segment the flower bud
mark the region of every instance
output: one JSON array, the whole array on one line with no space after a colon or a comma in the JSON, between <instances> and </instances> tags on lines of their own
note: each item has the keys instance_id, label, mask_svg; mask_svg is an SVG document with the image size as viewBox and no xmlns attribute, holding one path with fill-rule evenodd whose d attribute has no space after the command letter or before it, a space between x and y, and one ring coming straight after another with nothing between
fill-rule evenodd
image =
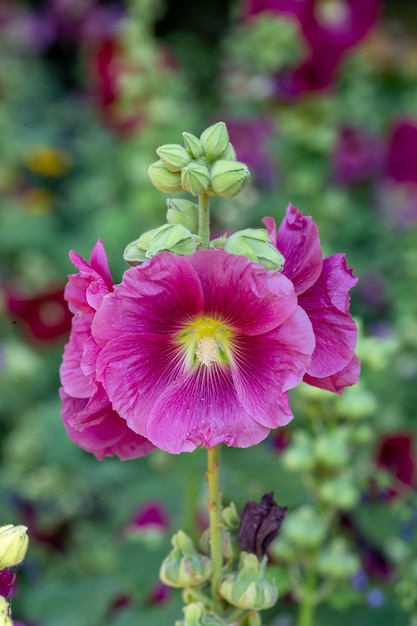
<instances>
[{"instance_id":1,"label":"flower bud","mask_svg":"<svg viewBox=\"0 0 417 626\"><path fill-rule=\"evenodd\" d=\"M161 160L159 160L149 166L148 171L148 175L153 185L159 190L168 193L170 193L182 190L181 181L181 176L180 172L173 172L168 169Z\"/></svg>"},{"instance_id":2,"label":"flower bud","mask_svg":"<svg viewBox=\"0 0 417 626\"><path fill-rule=\"evenodd\" d=\"M172 252L181 255L186 255L195 252L197 245L197 237L192 234L187 228L179 224L166 224L157 229L157 230L150 242L146 251L146 257L151 258L160 252L165 251Z\"/></svg>"},{"instance_id":3,"label":"flower bud","mask_svg":"<svg viewBox=\"0 0 417 626\"><path fill-rule=\"evenodd\" d=\"M324 503L343 510L349 510L355 507L359 501L360 495L350 476L345 473L342 475L337 477L323 482L319 488L319 494L321 499Z\"/></svg>"},{"instance_id":4,"label":"flower bud","mask_svg":"<svg viewBox=\"0 0 417 626\"><path fill-rule=\"evenodd\" d=\"M226 149L222 155L222 160L236 161L236 153L234 148L232 144L229 142Z\"/></svg>"},{"instance_id":5,"label":"flower bud","mask_svg":"<svg viewBox=\"0 0 417 626\"><path fill-rule=\"evenodd\" d=\"M231 160L217 160L214 164L211 170L211 187L214 193L226 198L231 198L238 194L243 189L250 177L250 172L246 165L240 162Z\"/></svg>"},{"instance_id":6,"label":"flower bud","mask_svg":"<svg viewBox=\"0 0 417 626\"><path fill-rule=\"evenodd\" d=\"M4 615L8 615L9 611L9 605L7 601L4 597L0 595L0 617Z\"/></svg>"},{"instance_id":7,"label":"flower bud","mask_svg":"<svg viewBox=\"0 0 417 626\"><path fill-rule=\"evenodd\" d=\"M297 472L310 470L314 465L314 452L313 443L309 435L303 431L296 431L294 434L293 439L287 449L281 454L282 462L287 470Z\"/></svg>"},{"instance_id":8,"label":"flower bud","mask_svg":"<svg viewBox=\"0 0 417 626\"><path fill-rule=\"evenodd\" d=\"M191 162L188 166L184 167L181 172L181 183L184 190L188 191L194 195L198 195L207 190L210 183L210 175L208 170L205 166L195 162Z\"/></svg>"},{"instance_id":9,"label":"flower bud","mask_svg":"<svg viewBox=\"0 0 417 626\"><path fill-rule=\"evenodd\" d=\"M221 121L211 126L204 130L200 137L201 142L205 156L209 161L220 157L225 151L229 143L229 137L226 125L225 123Z\"/></svg>"},{"instance_id":10,"label":"flower bud","mask_svg":"<svg viewBox=\"0 0 417 626\"><path fill-rule=\"evenodd\" d=\"M183 135L185 148L187 151L193 158L198 159L202 156L203 152L203 147L201 142L199 138L198 138L192 134L187 132L183 132L182 135Z\"/></svg>"},{"instance_id":11,"label":"flower bud","mask_svg":"<svg viewBox=\"0 0 417 626\"><path fill-rule=\"evenodd\" d=\"M198 231L199 220L198 215L198 205L186 199L169 199L166 201L167 207L166 219L169 224L180 224L186 228L191 232L194 233Z\"/></svg>"},{"instance_id":12,"label":"flower bud","mask_svg":"<svg viewBox=\"0 0 417 626\"><path fill-rule=\"evenodd\" d=\"M235 530L239 527L240 519L235 505L232 501L229 505L222 510L222 520L225 527L231 530Z\"/></svg>"},{"instance_id":13,"label":"flower bud","mask_svg":"<svg viewBox=\"0 0 417 626\"><path fill-rule=\"evenodd\" d=\"M211 560L207 557L200 554L196 551L191 540L183 531L180 531L173 536L172 541L173 549L169 555L165 558L161 566L160 573L160 578L163 583L169 586L178 587L197 586L209 579L212 573Z\"/></svg>"},{"instance_id":14,"label":"flower bud","mask_svg":"<svg viewBox=\"0 0 417 626\"><path fill-rule=\"evenodd\" d=\"M251 609L258 610L270 608L277 602L278 594L274 581L265 580L266 556L260 563L256 555L245 552L241 552L238 568L237 572L230 574L224 578L220 585L219 591L221 596L234 606L244 609Z\"/></svg>"},{"instance_id":15,"label":"flower bud","mask_svg":"<svg viewBox=\"0 0 417 626\"><path fill-rule=\"evenodd\" d=\"M132 266L136 266L150 259L146 254L152 239L158 232L161 228L157 228L144 232L138 239L133 241L127 245L124 251L123 256L124 260Z\"/></svg>"},{"instance_id":16,"label":"flower bud","mask_svg":"<svg viewBox=\"0 0 417 626\"><path fill-rule=\"evenodd\" d=\"M282 531L285 539L289 540L293 544L299 548L304 549L316 548L321 545L325 537L327 530L326 522L315 512L313 508L307 505L304 505L287 515L287 519Z\"/></svg>"},{"instance_id":17,"label":"flower bud","mask_svg":"<svg viewBox=\"0 0 417 626\"><path fill-rule=\"evenodd\" d=\"M241 624L241 626L262 626L262 622L261 617L257 611L251 611L245 615L242 619Z\"/></svg>"},{"instance_id":18,"label":"flower bud","mask_svg":"<svg viewBox=\"0 0 417 626\"><path fill-rule=\"evenodd\" d=\"M13 567L21 563L23 560L27 551L28 543L27 527L21 525L15 526L8 524L0 527L0 570L6 568Z\"/></svg>"},{"instance_id":19,"label":"flower bud","mask_svg":"<svg viewBox=\"0 0 417 626\"><path fill-rule=\"evenodd\" d=\"M172 172L178 172L190 162L191 158L185 148L178 144L164 144L155 151L165 166L167 168Z\"/></svg>"},{"instance_id":20,"label":"flower bud","mask_svg":"<svg viewBox=\"0 0 417 626\"><path fill-rule=\"evenodd\" d=\"M184 616L184 620L177 622L176 626L223 626L224 622L213 613L205 609L203 603L199 602L195 602L183 607Z\"/></svg>"},{"instance_id":21,"label":"flower bud","mask_svg":"<svg viewBox=\"0 0 417 626\"><path fill-rule=\"evenodd\" d=\"M317 558L317 569L319 573L326 577L338 579L349 579L360 569L360 562L357 556L351 552L343 539L340 538L333 541L327 549L320 552Z\"/></svg>"},{"instance_id":22,"label":"flower bud","mask_svg":"<svg viewBox=\"0 0 417 626\"><path fill-rule=\"evenodd\" d=\"M349 451L347 439L347 430L340 428L339 429L328 433L324 433L317 437L314 443L315 450L314 452L316 461L321 465L332 468L341 468L349 462Z\"/></svg>"},{"instance_id":23,"label":"flower bud","mask_svg":"<svg viewBox=\"0 0 417 626\"><path fill-rule=\"evenodd\" d=\"M251 229L249 228L232 234L226 241L224 248L229 253L244 256L255 262L259 263L269 270L273 270L277 271L281 270L284 264L284 259L280 252L270 242L269 236L266 230L261 228L257 229Z\"/></svg>"},{"instance_id":24,"label":"flower bud","mask_svg":"<svg viewBox=\"0 0 417 626\"><path fill-rule=\"evenodd\" d=\"M243 509L240 521L237 538L240 548L245 551L256 554L259 558L263 557L269 545L278 534L285 516L288 507L280 507L274 500L272 492L264 495L259 503L252 501L247 502Z\"/></svg>"}]
</instances>

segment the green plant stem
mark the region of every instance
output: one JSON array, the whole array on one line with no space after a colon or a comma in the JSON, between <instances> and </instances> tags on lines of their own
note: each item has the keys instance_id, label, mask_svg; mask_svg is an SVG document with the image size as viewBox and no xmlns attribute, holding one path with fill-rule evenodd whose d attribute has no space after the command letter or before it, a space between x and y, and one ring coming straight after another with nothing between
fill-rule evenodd
<instances>
[{"instance_id":1,"label":"green plant stem","mask_svg":"<svg viewBox=\"0 0 417 626\"><path fill-rule=\"evenodd\" d=\"M209 195L205 192L198 195L199 203L199 235L201 239L201 246L203 250L209 248L210 238L210 224L209 201Z\"/></svg>"},{"instance_id":2,"label":"green plant stem","mask_svg":"<svg viewBox=\"0 0 417 626\"><path fill-rule=\"evenodd\" d=\"M220 450L219 446L207 449L208 455L208 469L207 473L208 491L208 503L210 534L210 545L212 565L213 572L211 580L211 587L213 600L217 608L220 607L218 591L219 590L223 559L221 530L222 526L221 519L221 504L220 481Z\"/></svg>"},{"instance_id":3,"label":"green plant stem","mask_svg":"<svg viewBox=\"0 0 417 626\"><path fill-rule=\"evenodd\" d=\"M310 565L307 571L304 589L301 599L301 603L298 618L297 626L313 626L315 599L316 573L315 568Z\"/></svg>"}]
</instances>

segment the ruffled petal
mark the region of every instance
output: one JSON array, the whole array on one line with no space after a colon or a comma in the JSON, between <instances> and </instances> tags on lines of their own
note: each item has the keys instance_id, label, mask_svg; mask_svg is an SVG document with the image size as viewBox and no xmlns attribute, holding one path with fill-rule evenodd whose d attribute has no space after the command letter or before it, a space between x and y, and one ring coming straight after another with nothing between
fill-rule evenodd
<instances>
[{"instance_id":1,"label":"ruffled petal","mask_svg":"<svg viewBox=\"0 0 417 626\"><path fill-rule=\"evenodd\" d=\"M357 356L355 354L352 359L346 367L331 376L320 378L313 377L308 374L305 375L303 381L313 386L330 391L341 394L345 387L353 385L358 381L360 373L360 362Z\"/></svg>"},{"instance_id":2,"label":"ruffled petal","mask_svg":"<svg viewBox=\"0 0 417 626\"><path fill-rule=\"evenodd\" d=\"M117 334L138 333L164 334L178 331L188 322L203 311L203 296L200 282L195 271L185 258L168 253L160 253L148 262L140 266L128 269L124 274L121 284L116 286L114 292L105 298L94 320L92 333L98 344L103 345Z\"/></svg>"},{"instance_id":3,"label":"ruffled petal","mask_svg":"<svg viewBox=\"0 0 417 626\"><path fill-rule=\"evenodd\" d=\"M67 394L76 398L89 398L97 388L81 368L81 361L84 348L91 332L91 328L92 314L84 314L86 315L74 316L72 320L72 328L69 341L64 348L63 360L60 369L60 374L61 382Z\"/></svg>"},{"instance_id":4,"label":"ruffled petal","mask_svg":"<svg viewBox=\"0 0 417 626\"><path fill-rule=\"evenodd\" d=\"M356 325L349 313L349 301L348 290L357 283L357 279L352 274L351 270L347 268L344 255L338 254L325 259L323 263L323 270L319 278L313 286L299 297L299 304L307 313L312 323L316 339L316 346L308 372L310 376L321 378L328 377L344 368L351 360L354 354L357 338L357 330Z\"/></svg>"},{"instance_id":5,"label":"ruffled petal","mask_svg":"<svg viewBox=\"0 0 417 626\"><path fill-rule=\"evenodd\" d=\"M257 444L268 436L270 429L255 422L237 397L230 370L216 366L192 370L187 376L172 383L164 394L159 397L150 414L147 435L156 446L168 452L175 454L194 450L197 446L212 447L221 443L235 447L247 447Z\"/></svg>"},{"instance_id":6,"label":"ruffled petal","mask_svg":"<svg viewBox=\"0 0 417 626\"><path fill-rule=\"evenodd\" d=\"M315 347L315 339L311 324L306 313L298 306L292 316L280 327L263 335L252 337L240 337L233 348L233 359L232 374L238 397L240 402L257 422L270 428L274 428L284 425L281 420L288 418L288 413L282 413L282 408L279 401L283 393L299 384L310 364L312 354Z\"/></svg>"},{"instance_id":7,"label":"ruffled petal","mask_svg":"<svg viewBox=\"0 0 417 626\"><path fill-rule=\"evenodd\" d=\"M278 272L267 271L259 265L250 261L244 256L232 255L222 250L202 250L190 256L186 259L196 271L202 286L204 297L204 314L219 319L239 332L249 335L257 335L268 331L283 323L294 311L297 303L293 285L287 278Z\"/></svg>"},{"instance_id":8,"label":"ruffled petal","mask_svg":"<svg viewBox=\"0 0 417 626\"><path fill-rule=\"evenodd\" d=\"M104 248L100 238L95 245L91 254L90 263L86 262L83 258L74 251L70 251L69 256L71 261L80 272L77 274L71 274L65 290L65 297L72 312L90 312L98 309L104 296L113 289L113 282Z\"/></svg>"},{"instance_id":9,"label":"ruffled petal","mask_svg":"<svg viewBox=\"0 0 417 626\"><path fill-rule=\"evenodd\" d=\"M318 229L310 216L306 216L296 208L289 204L286 211L286 216L278 230L277 240L275 244L285 259L283 274L293 282L297 296L301 294L314 284L320 275L322 268L322 257Z\"/></svg>"},{"instance_id":10,"label":"ruffled petal","mask_svg":"<svg viewBox=\"0 0 417 626\"><path fill-rule=\"evenodd\" d=\"M117 456L123 460L133 459L146 455L154 449L153 445L146 439L130 430L124 420L113 410L102 387L89 400L70 397L62 387L59 391L62 402L62 417L68 436L78 445L87 451L93 454L99 459L109 456Z\"/></svg>"}]
</instances>

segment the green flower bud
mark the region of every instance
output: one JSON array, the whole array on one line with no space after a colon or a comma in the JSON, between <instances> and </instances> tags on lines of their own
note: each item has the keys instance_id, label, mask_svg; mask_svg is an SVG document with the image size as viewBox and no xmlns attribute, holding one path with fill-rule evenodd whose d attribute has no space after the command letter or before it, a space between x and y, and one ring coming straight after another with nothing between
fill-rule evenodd
<instances>
[{"instance_id":1,"label":"green flower bud","mask_svg":"<svg viewBox=\"0 0 417 626\"><path fill-rule=\"evenodd\" d=\"M319 573L326 577L338 579L349 579L360 569L360 562L357 556L349 550L347 544L343 539L340 538L333 541L327 549L320 552L317 559L317 569Z\"/></svg>"},{"instance_id":2,"label":"green flower bud","mask_svg":"<svg viewBox=\"0 0 417 626\"><path fill-rule=\"evenodd\" d=\"M198 159L202 156L203 152L203 147L201 142L199 138L198 138L192 134L187 132L183 132L182 135L183 135L185 148L187 151L193 158Z\"/></svg>"},{"instance_id":3,"label":"green flower bud","mask_svg":"<svg viewBox=\"0 0 417 626\"><path fill-rule=\"evenodd\" d=\"M160 573L160 578L163 583L169 586L178 587L197 586L209 579L212 573L211 559L198 553L195 549L191 539L181 530L173 536L172 541L173 549L169 555L165 558L161 566Z\"/></svg>"},{"instance_id":4,"label":"green flower bud","mask_svg":"<svg viewBox=\"0 0 417 626\"><path fill-rule=\"evenodd\" d=\"M220 157L225 151L229 143L229 137L227 128L224 122L219 122L204 130L200 137L201 142L205 156L209 161Z\"/></svg>"},{"instance_id":5,"label":"green flower bud","mask_svg":"<svg viewBox=\"0 0 417 626\"><path fill-rule=\"evenodd\" d=\"M178 144L164 144L155 151L165 166L167 168L172 172L178 172L190 162L191 158L185 148Z\"/></svg>"},{"instance_id":6,"label":"green flower bud","mask_svg":"<svg viewBox=\"0 0 417 626\"><path fill-rule=\"evenodd\" d=\"M146 251L146 257L151 258L160 252L165 251L172 252L181 255L186 255L195 252L197 245L197 237L195 236L183 226L179 224L165 224L159 228L152 238Z\"/></svg>"},{"instance_id":7,"label":"green flower bud","mask_svg":"<svg viewBox=\"0 0 417 626\"><path fill-rule=\"evenodd\" d=\"M10 616L11 615L0 613L0 626L13 626L13 622Z\"/></svg>"},{"instance_id":8,"label":"green flower bud","mask_svg":"<svg viewBox=\"0 0 417 626\"><path fill-rule=\"evenodd\" d=\"M22 525L14 526L9 524L0 527L0 570L18 565L23 561L28 547L28 542L27 527Z\"/></svg>"},{"instance_id":9,"label":"green flower bud","mask_svg":"<svg viewBox=\"0 0 417 626\"><path fill-rule=\"evenodd\" d=\"M272 543L270 547L270 552L273 558L277 558L281 561L289 562L296 561L298 557L298 553L293 544L289 541L285 537L281 535L275 539Z\"/></svg>"},{"instance_id":10,"label":"green flower bud","mask_svg":"<svg viewBox=\"0 0 417 626\"><path fill-rule=\"evenodd\" d=\"M326 536L327 528L325 521L315 512L313 508L307 505L303 506L288 514L287 518L282 530L283 537L299 548L304 549L310 549L320 546Z\"/></svg>"},{"instance_id":11,"label":"green flower bud","mask_svg":"<svg viewBox=\"0 0 417 626\"><path fill-rule=\"evenodd\" d=\"M161 160L159 160L149 166L148 171L148 175L153 185L159 190L168 193L179 191L182 189L181 182L181 176L180 172L173 172L168 169Z\"/></svg>"},{"instance_id":12,"label":"green flower bud","mask_svg":"<svg viewBox=\"0 0 417 626\"><path fill-rule=\"evenodd\" d=\"M283 451L281 458L284 465L287 470L297 472L310 470L314 465L314 452L313 443L309 435L303 431L296 431L292 441L287 449Z\"/></svg>"},{"instance_id":13,"label":"green flower bud","mask_svg":"<svg viewBox=\"0 0 417 626\"><path fill-rule=\"evenodd\" d=\"M198 231L199 222L198 211L198 205L186 199L169 199L166 201L167 207L166 219L169 224L180 224L186 228L191 232L194 233Z\"/></svg>"},{"instance_id":14,"label":"green flower bud","mask_svg":"<svg viewBox=\"0 0 417 626\"><path fill-rule=\"evenodd\" d=\"M229 142L227 147L223 154L222 155L222 160L225 160L236 161L236 153L234 148L232 144Z\"/></svg>"},{"instance_id":15,"label":"green flower bud","mask_svg":"<svg viewBox=\"0 0 417 626\"><path fill-rule=\"evenodd\" d=\"M316 461L320 464L332 468L340 468L349 463L349 449L347 439L347 430L340 428L337 431L321 434L314 443Z\"/></svg>"},{"instance_id":16,"label":"green flower bud","mask_svg":"<svg viewBox=\"0 0 417 626\"><path fill-rule=\"evenodd\" d=\"M184 620L177 622L177 626L223 626L224 622L213 613L205 609L203 603L199 602L195 602L183 607L184 616L185 616Z\"/></svg>"},{"instance_id":17,"label":"green flower bud","mask_svg":"<svg viewBox=\"0 0 417 626\"><path fill-rule=\"evenodd\" d=\"M251 609L258 610L270 608L276 603L278 596L277 588L274 581L265 580L266 557L260 562L254 553L241 552L238 568L238 571L227 576L221 582L219 591L221 596L234 606L244 609Z\"/></svg>"},{"instance_id":18,"label":"green flower bud","mask_svg":"<svg viewBox=\"0 0 417 626\"><path fill-rule=\"evenodd\" d=\"M262 622L261 617L257 611L250 611L250 612L246 614L243 618L241 622L241 626L262 626Z\"/></svg>"},{"instance_id":19,"label":"green flower bud","mask_svg":"<svg viewBox=\"0 0 417 626\"><path fill-rule=\"evenodd\" d=\"M248 229L238 231L227 238L224 248L228 253L244 256L255 262L259 263L269 270L273 270L277 271L281 270L284 264L284 259L280 252L270 243L269 235L266 230L262 228L256 229Z\"/></svg>"},{"instance_id":20,"label":"green flower bud","mask_svg":"<svg viewBox=\"0 0 417 626\"><path fill-rule=\"evenodd\" d=\"M319 488L319 495L324 504L328 504L338 509L347 510L354 508L357 504L360 496L358 490L355 486L350 476L345 473L332 479L326 481L321 484Z\"/></svg>"},{"instance_id":21,"label":"green flower bud","mask_svg":"<svg viewBox=\"0 0 417 626\"><path fill-rule=\"evenodd\" d=\"M238 548L236 540L234 536L226 529L221 529L222 551L223 555L227 560L231 560L235 558L236 552L238 552ZM208 554L210 551L210 529L206 529L200 537L199 544L200 547L203 552Z\"/></svg>"},{"instance_id":22,"label":"green flower bud","mask_svg":"<svg viewBox=\"0 0 417 626\"><path fill-rule=\"evenodd\" d=\"M188 191L194 195L198 195L207 190L210 183L210 175L208 170L205 166L195 162L191 162L188 166L184 167L181 172L181 183L184 190Z\"/></svg>"},{"instance_id":23,"label":"green flower bud","mask_svg":"<svg viewBox=\"0 0 417 626\"><path fill-rule=\"evenodd\" d=\"M344 394L338 400L337 407L338 413L341 417L345 417L353 421L358 421L367 418L376 412L378 408L378 402L376 396L371 392L363 387L364 386L360 382L354 387L346 389Z\"/></svg>"},{"instance_id":24,"label":"green flower bud","mask_svg":"<svg viewBox=\"0 0 417 626\"><path fill-rule=\"evenodd\" d=\"M238 194L243 189L250 177L250 172L246 165L240 162L231 160L217 160L214 164L211 170L211 187L214 193L226 198L231 198Z\"/></svg>"},{"instance_id":25,"label":"green flower bud","mask_svg":"<svg viewBox=\"0 0 417 626\"><path fill-rule=\"evenodd\" d=\"M235 505L232 501L227 507L222 510L222 520L225 527L231 530L236 530L239 526L240 522L240 518Z\"/></svg>"},{"instance_id":26,"label":"green flower bud","mask_svg":"<svg viewBox=\"0 0 417 626\"><path fill-rule=\"evenodd\" d=\"M9 612L9 608L10 608L8 603L4 597L0 595L0 616L7 615Z\"/></svg>"},{"instance_id":27,"label":"green flower bud","mask_svg":"<svg viewBox=\"0 0 417 626\"><path fill-rule=\"evenodd\" d=\"M374 433L370 425L366 424L358 424L353 427L350 431L349 436L350 440L355 444L366 444L372 441L374 437Z\"/></svg>"},{"instance_id":28,"label":"green flower bud","mask_svg":"<svg viewBox=\"0 0 417 626\"><path fill-rule=\"evenodd\" d=\"M145 254L147 247L144 251L138 247L138 240L134 240L127 245L124 250L123 255L124 260L131 266L135 266L139 265L145 261L148 260Z\"/></svg>"}]
</instances>

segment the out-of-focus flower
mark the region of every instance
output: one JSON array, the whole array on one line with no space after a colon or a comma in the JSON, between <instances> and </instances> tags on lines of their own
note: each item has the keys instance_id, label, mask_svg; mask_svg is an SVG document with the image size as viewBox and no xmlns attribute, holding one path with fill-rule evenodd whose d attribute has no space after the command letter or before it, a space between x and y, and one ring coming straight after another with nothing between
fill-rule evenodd
<instances>
[{"instance_id":1,"label":"out-of-focus flower","mask_svg":"<svg viewBox=\"0 0 417 626\"><path fill-rule=\"evenodd\" d=\"M25 164L28 169L35 174L47 177L62 177L68 172L72 164L72 160L70 154L61 149L53 148L43 145L36 145L29 150L25 156Z\"/></svg>"},{"instance_id":2,"label":"out-of-focus flower","mask_svg":"<svg viewBox=\"0 0 417 626\"><path fill-rule=\"evenodd\" d=\"M19 199L27 213L34 215L43 215L50 212L53 208L54 198L53 194L47 189L39 187L31 188L26 189L19 194Z\"/></svg>"},{"instance_id":3,"label":"out-of-focus flower","mask_svg":"<svg viewBox=\"0 0 417 626\"><path fill-rule=\"evenodd\" d=\"M15 571L12 569L6 569L0 569L0 596L8 598L14 593L15 583Z\"/></svg>"},{"instance_id":4,"label":"out-of-focus flower","mask_svg":"<svg viewBox=\"0 0 417 626\"><path fill-rule=\"evenodd\" d=\"M306 216L290 204L277 233L274 220L268 217L263 220L273 243L283 255L285 259L283 273L293 282L299 303L308 315L312 324L316 340L316 346L311 363L303 380L314 386L340 393L344 388L357 382L360 369L359 361L355 354L357 335L357 328L349 312L350 299L347 292L358 282L351 269L347 267L344 254L335 254L323 259L321 250L318 230L311 217Z\"/></svg>"},{"instance_id":5,"label":"out-of-focus flower","mask_svg":"<svg viewBox=\"0 0 417 626\"><path fill-rule=\"evenodd\" d=\"M389 487L389 496L394 497L401 494L402 486L405 490L408 487L416 487L417 469L417 461L414 448L415 443L412 432L399 431L387 434L380 439L376 453L376 462L378 466L388 471L396 481Z\"/></svg>"},{"instance_id":6,"label":"out-of-focus flower","mask_svg":"<svg viewBox=\"0 0 417 626\"><path fill-rule=\"evenodd\" d=\"M124 528L125 534L131 538L142 538L150 543L154 542L158 542L161 537L165 535L170 525L168 513L163 503L159 501L149 501L141 505L137 511L133 515Z\"/></svg>"},{"instance_id":7,"label":"out-of-focus flower","mask_svg":"<svg viewBox=\"0 0 417 626\"><path fill-rule=\"evenodd\" d=\"M268 142L274 133L274 129L273 124L270 120L262 118L231 118L226 120L226 124L229 132L230 140L234 147L236 152L237 159L247 165L259 186L265 189L270 189L276 184L277 176L277 172L272 153L268 148Z\"/></svg>"},{"instance_id":8,"label":"out-of-focus flower","mask_svg":"<svg viewBox=\"0 0 417 626\"><path fill-rule=\"evenodd\" d=\"M387 161L386 168L388 177L401 183L413 183L417 185L417 121L410 119L404 119L397 122L392 129L388 147Z\"/></svg>"},{"instance_id":9,"label":"out-of-focus flower","mask_svg":"<svg viewBox=\"0 0 417 626\"><path fill-rule=\"evenodd\" d=\"M393 180L385 179L376 190L376 202L380 213L386 221L399 231L405 230L417 222L417 183L409 182L400 183Z\"/></svg>"},{"instance_id":10,"label":"out-of-focus flower","mask_svg":"<svg viewBox=\"0 0 417 626\"><path fill-rule=\"evenodd\" d=\"M334 175L337 181L344 184L349 184L361 182L368 180L380 172L383 164L383 150L382 143L377 137L372 135L364 129L350 126L346 126L341 128L335 144L332 158Z\"/></svg>"},{"instance_id":11,"label":"out-of-focus flower","mask_svg":"<svg viewBox=\"0 0 417 626\"><path fill-rule=\"evenodd\" d=\"M148 454L154 448L148 440L129 429L125 421L113 409L103 386L95 378L95 362L99 348L91 336L91 326L97 310L100 306L105 295L113 289L113 283L103 245L100 239L93 249L89 264L73 251L69 256L80 273L71 275L64 293L70 310L74 314L70 339L65 348L63 360L60 370L62 386L59 393L62 400L62 416L68 436L79 446L94 454L98 458L115 455L123 459L130 459Z\"/></svg>"},{"instance_id":12,"label":"out-of-focus flower","mask_svg":"<svg viewBox=\"0 0 417 626\"><path fill-rule=\"evenodd\" d=\"M60 339L69 333L71 326L71 315L66 305L64 298L64 289L61 287L44 291L32 297L28 297L19 292L14 286L8 285L5 288L5 300L6 308L11 318L15 321L19 321L24 331L32 339L43 342L47 342Z\"/></svg>"},{"instance_id":13,"label":"out-of-focus flower","mask_svg":"<svg viewBox=\"0 0 417 626\"><path fill-rule=\"evenodd\" d=\"M145 264L127 270L120 284L104 298L93 321L92 334L100 349L96 364L97 378L102 383L114 409L125 419L129 427L146 437L156 446L171 453L191 451L199 445L212 446L222 443L238 447L248 447L266 438L271 428L286 424L292 417L288 404L287 391L298 384L309 366L314 346L314 339L307 315L297 306L294 288L290 280L278 272L269 271L241 256L229 254L222 250L203 250L185 257L161 252Z\"/></svg>"}]
</instances>

